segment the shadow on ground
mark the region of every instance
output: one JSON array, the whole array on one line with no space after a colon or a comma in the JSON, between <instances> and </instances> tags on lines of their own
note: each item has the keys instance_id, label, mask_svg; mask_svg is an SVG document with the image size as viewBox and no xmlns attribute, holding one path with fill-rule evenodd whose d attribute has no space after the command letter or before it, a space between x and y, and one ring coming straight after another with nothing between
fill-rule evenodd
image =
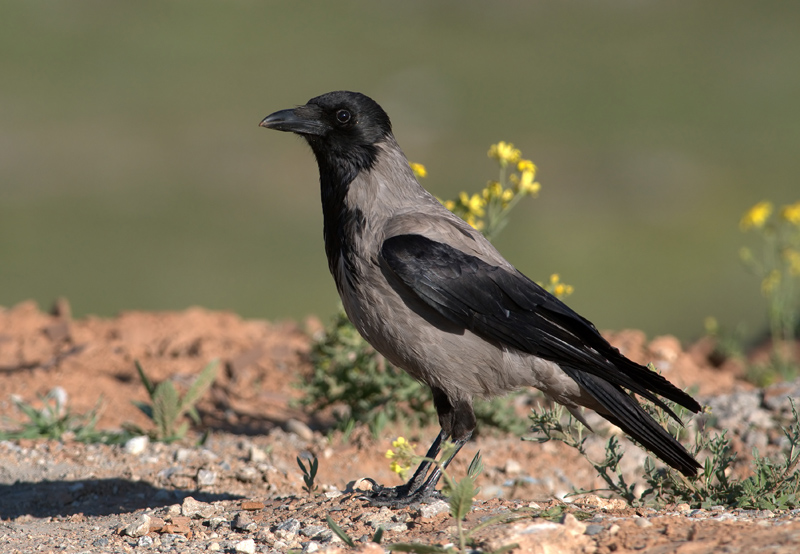
<instances>
[{"instance_id":1,"label":"shadow on ground","mask_svg":"<svg viewBox=\"0 0 800 554\"><path fill-rule=\"evenodd\" d=\"M242 497L228 494L214 494L198 491L161 489L144 482L117 478L109 479L90 479L74 481L58 481L18 482L11 485L0 485L0 520L12 519L25 515L41 518L82 514L86 516L99 516L132 512L144 508L154 508L179 503L187 496L191 496L200 501L206 502L237 499Z\"/></svg>"}]
</instances>

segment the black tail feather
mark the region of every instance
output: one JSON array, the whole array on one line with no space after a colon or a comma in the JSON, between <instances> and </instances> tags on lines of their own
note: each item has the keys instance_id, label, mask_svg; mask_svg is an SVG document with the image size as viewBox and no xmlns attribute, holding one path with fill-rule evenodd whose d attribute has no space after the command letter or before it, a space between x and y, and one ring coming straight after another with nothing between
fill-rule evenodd
<instances>
[{"instance_id":1,"label":"black tail feather","mask_svg":"<svg viewBox=\"0 0 800 554\"><path fill-rule=\"evenodd\" d=\"M619 387L594 376L572 368L562 366L562 369L605 408L605 412L598 413L622 430L669 465L687 476L695 476L701 466L683 446L677 441L642 408L636 400Z\"/></svg>"}]
</instances>

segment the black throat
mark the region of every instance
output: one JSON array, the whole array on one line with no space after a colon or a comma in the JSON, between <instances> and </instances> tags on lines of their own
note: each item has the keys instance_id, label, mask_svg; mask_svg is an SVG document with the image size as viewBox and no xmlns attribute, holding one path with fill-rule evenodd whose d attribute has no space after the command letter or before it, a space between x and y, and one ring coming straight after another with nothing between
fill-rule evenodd
<instances>
[{"instance_id":1,"label":"black throat","mask_svg":"<svg viewBox=\"0 0 800 554\"><path fill-rule=\"evenodd\" d=\"M366 221L363 213L358 207L348 206L345 200L351 184L360 173L370 171L376 165L379 149L374 145L363 146L338 151L315 137L309 137L308 141L316 157L320 173L321 196L324 222L324 240L329 269L337 282L337 287L341 290L343 285L336 269L343 261L346 269L345 277L354 283L359 281L358 266L355 262L354 245L363 232Z\"/></svg>"}]
</instances>

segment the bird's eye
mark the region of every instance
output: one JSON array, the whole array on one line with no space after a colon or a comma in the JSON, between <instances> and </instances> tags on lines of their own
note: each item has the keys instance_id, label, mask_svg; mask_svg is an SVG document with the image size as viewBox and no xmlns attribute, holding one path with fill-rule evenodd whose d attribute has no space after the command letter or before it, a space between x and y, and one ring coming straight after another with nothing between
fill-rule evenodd
<instances>
[{"instance_id":1,"label":"bird's eye","mask_svg":"<svg viewBox=\"0 0 800 554\"><path fill-rule=\"evenodd\" d=\"M348 110L344 109L340 109L336 114L336 120L341 124L345 124L349 122L351 118L351 114Z\"/></svg>"}]
</instances>

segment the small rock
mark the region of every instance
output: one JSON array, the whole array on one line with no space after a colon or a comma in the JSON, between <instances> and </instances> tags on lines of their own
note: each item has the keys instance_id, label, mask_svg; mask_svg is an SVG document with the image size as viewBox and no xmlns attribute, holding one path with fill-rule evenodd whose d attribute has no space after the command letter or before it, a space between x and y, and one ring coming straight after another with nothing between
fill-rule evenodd
<instances>
[{"instance_id":1,"label":"small rock","mask_svg":"<svg viewBox=\"0 0 800 554\"><path fill-rule=\"evenodd\" d=\"M92 545L96 547L104 547L108 546L110 540L106 537L100 537L92 542Z\"/></svg>"},{"instance_id":2,"label":"small rock","mask_svg":"<svg viewBox=\"0 0 800 554\"><path fill-rule=\"evenodd\" d=\"M387 522L389 523L379 524L376 528L383 526L385 532L406 532L408 529L408 524L401 522Z\"/></svg>"},{"instance_id":3,"label":"small rock","mask_svg":"<svg viewBox=\"0 0 800 554\"><path fill-rule=\"evenodd\" d=\"M149 437L145 435L132 438L125 442L124 449L128 454L135 455L139 455L145 452L149 444Z\"/></svg>"},{"instance_id":4,"label":"small rock","mask_svg":"<svg viewBox=\"0 0 800 554\"><path fill-rule=\"evenodd\" d=\"M138 547L147 548L153 546L154 542L152 538L148 535L145 535L138 538L137 545Z\"/></svg>"},{"instance_id":5,"label":"small rock","mask_svg":"<svg viewBox=\"0 0 800 554\"><path fill-rule=\"evenodd\" d=\"M215 484L217 479L217 473L214 471L201 468L198 470L196 478L198 486L211 486Z\"/></svg>"},{"instance_id":6,"label":"small rock","mask_svg":"<svg viewBox=\"0 0 800 554\"><path fill-rule=\"evenodd\" d=\"M173 457L174 461L181 463L185 463L191 456L193 452L191 449L185 448L180 448L175 451Z\"/></svg>"},{"instance_id":7,"label":"small rock","mask_svg":"<svg viewBox=\"0 0 800 554\"><path fill-rule=\"evenodd\" d=\"M208 545L207 550L212 551L218 551L222 548L218 542L212 542Z\"/></svg>"},{"instance_id":8,"label":"small rock","mask_svg":"<svg viewBox=\"0 0 800 554\"><path fill-rule=\"evenodd\" d=\"M617 524L612 524L609 528L609 534L613 536L617 534L620 530L620 526Z\"/></svg>"},{"instance_id":9,"label":"small rock","mask_svg":"<svg viewBox=\"0 0 800 554\"><path fill-rule=\"evenodd\" d=\"M246 466L242 468L237 472L236 477L239 481L246 483L252 483L256 481L261 477L257 469L251 466Z\"/></svg>"},{"instance_id":10,"label":"small rock","mask_svg":"<svg viewBox=\"0 0 800 554\"><path fill-rule=\"evenodd\" d=\"M135 521L124 528L124 534L136 538L144 536L150 532L150 517L146 514L142 514L140 518Z\"/></svg>"},{"instance_id":11,"label":"small rock","mask_svg":"<svg viewBox=\"0 0 800 554\"><path fill-rule=\"evenodd\" d=\"M317 525L310 525L305 527L300 530L300 534L309 538L323 541L328 539L332 536L332 532L327 526Z\"/></svg>"},{"instance_id":12,"label":"small rock","mask_svg":"<svg viewBox=\"0 0 800 554\"><path fill-rule=\"evenodd\" d=\"M170 548L174 543L183 543L187 542L187 538L183 534L165 533L160 536L163 548L164 547Z\"/></svg>"},{"instance_id":13,"label":"small rock","mask_svg":"<svg viewBox=\"0 0 800 554\"><path fill-rule=\"evenodd\" d=\"M216 514L217 509L214 505L196 500L193 497L189 496L183 500L181 507L181 514L186 517L195 518L201 518L206 519L211 517Z\"/></svg>"},{"instance_id":14,"label":"small rock","mask_svg":"<svg viewBox=\"0 0 800 554\"><path fill-rule=\"evenodd\" d=\"M295 518L291 518L286 520L280 524L276 527L276 531L281 531L292 534L296 534L300 530L301 526L300 522Z\"/></svg>"},{"instance_id":15,"label":"small rock","mask_svg":"<svg viewBox=\"0 0 800 554\"><path fill-rule=\"evenodd\" d=\"M645 528L652 527L653 523L648 519L644 518L635 518L634 521L637 526L641 528Z\"/></svg>"},{"instance_id":16,"label":"small rock","mask_svg":"<svg viewBox=\"0 0 800 554\"><path fill-rule=\"evenodd\" d=\"M300 438L305 441L309 441L313 439L313 431L304 423L298 420L294 419L290 419L286 422L285 427L287 432L296 434Z\"/></svg>"},{"instance_id":17,"label":"small rock","mask_svg":"<svg viewBox=\"0 0 800 554\"><path fill-rule=\"evenodd\" d=\"M217 516L209 519L208 524L211 529L217 529L227 523L227 520L223 517Z\"/></svg>"},{"instance_id":18,"label":"small rock","mask_svg":"<svg viewBox=\"0 0 800 554\"><path fill-rule=\"evenodd\" d=\"M251 511L256 511L264 509L265 505L261 502L257 501L243 501L240 506L242 510Z\"/></svg>"},{"instance_id":19,"label":"small rock","mask_svg":"<svg viewBox=\"0 0 800 554\"><path fill-rule=\"evenodd\" d=\"M562 520L562 523L565 527L567 532L573 536L577 536L585 534L587 526L583 523L578 520L573 514L566 514Z\"/></svg>"},{"instance_id":20,"label":"small rock","mask_svg":"<svg viewBox=\"0 0 800 554\"><path fill-rule=\"evenodd\" d=\"M586 527L585 535L593 536L598 534L604 530L604 526L595 524L591 524Z\"/></svg>"},{"instance_id":21,"label":"small rock","mask_svg":"<svg viewBox=\"0 0 800 554\"><path fill-rule=\"evenodd\" d=\"M343 492L336 490L334 491L328 491L324 493L324 495L327 499L331 499L336 498L340 496L342 496Z\"/></svg>"},{"instance_id":22,"label":"small rock","mask_svg":"<svg viewBox=\"0 0 800 554\"><path fill-rule=\"evenodd\" d=\"M250 515L246 512L239 512L233 519L231 524L232 528L249 532L256 531L257 525L252 519Z\"/></svg>"},{"instance_id":23,"label":"small rock","mask_svg":"<svg viewBox=\"0 0 800 554\"><path fill-rule=\"evenodd\" d=\"M312 553L318 551L320 547L318 543L314 541L309 541L305 546L303 549L304 554L305 553Z\"/></svg>"},{"instance_id":24,"label":"small rock","mask_svg":"<svg viewBox=\"0 0 800 554\"><path fill-rule=\"evenodd\" d=\"M160 532L163 528L165 524L164 520L160 518L151 516L150 525L150 532Z\"/></svg>"},{"instance_id":25,"label":"small rock","mask_svg":"<svg viewBox=\"0 0 800 554\"><path fill-rule=\"evenodd\" d=\"M249 448L249 461L255 463L259 463L267 461L267 456L266 452L262 449L255 446L251 444Z\"/></svg>"},{"instance_id":26,"label":"small rock","mask_svg":"<svg viewBox=\"0 0 800 554\"><path fill-rule=\"evenodd\" d=\"M681 503L676 506L676 511L681 512L686 512L691 510L690 505L686 503Z\"/></svg>"},{"instance_id":27,"label":"small rock","mask_svg":"<svg viewBox=\"0 0 800 554\"><path fill-rule=\"evenodd\" d=\"M520 463L513 459L508 459L505 464L503 471L508 475L517 475L522 471L522 467Z\"/></svg>"},{"instance_id":28,"label":"small rock","mask_svg":"<svg viewBox=\"0 0 800 554\"><path fill-rule=\"evenodd\" d=\"M247 539L237 543L234 547L235 552L246 554L254 554L256 548L255 543L253 539Z\"/></svg>"},{"instance_id":29,"label":"small rock","mask_svg":"<svg viewBox=\"0 0 800 554\"><path fill-rule=\"evenodd\" d=\"M431 518L441 513L449 512L450 506L446 501L438 500L430 504L425 504L419 507L419 513L420 517L425 518Z\"/></svg>"}]
</instances>

